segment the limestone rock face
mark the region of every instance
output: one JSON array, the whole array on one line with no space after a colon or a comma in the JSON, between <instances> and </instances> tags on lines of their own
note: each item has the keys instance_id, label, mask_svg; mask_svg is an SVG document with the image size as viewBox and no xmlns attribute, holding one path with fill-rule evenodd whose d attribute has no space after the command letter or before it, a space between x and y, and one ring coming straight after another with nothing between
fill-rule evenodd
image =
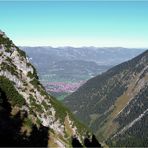
<instances>
[{"instance_id":1,"label":"limestone rock face","mask_svg":"<svg viewBox=\"0 0 148 148\"><path fill-rule=\"evenodd\" d=\"M72 146L72 137L76 137L83 147L84 141L87 135L93 135L83 125L76 121L72 114L60 103L56 99L51 96L47 94L44 88L40 83L35 69L30 63L25 53L15 46L11 40L6 36L4 32L0 31L0 123L4 122L9 125L11 129L8 131L7 126L5 127L1 126L0 137L3 137L3 141L7 140L7 131L10 136L12 131L13 135L9 137L11 140L10 145L6 144L8 143L3 142L2 146L40 146L61 147L67 147ZM18 124L16 131L12 128L13 124ZM39 135L40 139L40 140L35 143L32 141L35 139L39 139L36 135ZM2 115L2 111L7 116L6 120Z\"/></svg>"}]
</instances>

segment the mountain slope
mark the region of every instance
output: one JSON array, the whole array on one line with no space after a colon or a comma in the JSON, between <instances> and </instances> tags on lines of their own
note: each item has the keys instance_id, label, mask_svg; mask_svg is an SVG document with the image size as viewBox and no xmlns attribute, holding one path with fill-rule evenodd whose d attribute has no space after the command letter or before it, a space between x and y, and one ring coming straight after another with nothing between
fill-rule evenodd
<instances>
[{"instance_id":1,"label":"mountain slope","mask_svg":"<svg viewBox=\"0 0 148 148\"><path fill-rule=\"evenodd\" d=\"M76 120L70 112L64 107L54 98L48 95L42 85L40 84L35 68L30 64L26 54L13 44L13 43L5 34L5 33L0 31L0 137L2 141L0 144L0 146L38 146L61 147L78 146L82 146L87 145L85 141L89 141L92 146L94 140L96 140L89 130ZM98 142L94 143L100 146ZM10 143L7 142L10 141Z\"/></svg>"},{"instance_id":2,"label":"mountain slope","mask_svg":"<svg viewBox=\"0 0 148 148\"><path fill-rule=\"evenodd\" d=\"M148 131L146 128L148 121L147 115L148 113L148 88L147 90L148 84L148 50L131 60L123 63L112 68L106 72L96 77L89 80L83 85L75 92L64 100L65 104L71 109L80 120L89 125L89 126L97 135L102 141L106 141L110 146L148 146L148 143L145 141L148 141Z\"/></svg>"}]
</instances>

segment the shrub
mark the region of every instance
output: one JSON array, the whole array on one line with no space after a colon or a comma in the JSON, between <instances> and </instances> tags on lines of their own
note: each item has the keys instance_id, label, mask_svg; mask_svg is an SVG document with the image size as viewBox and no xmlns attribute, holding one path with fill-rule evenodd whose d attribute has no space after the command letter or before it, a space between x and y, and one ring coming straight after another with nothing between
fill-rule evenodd
<instances>
[{"instance_id":1,"label":"shrub","mask_svg":"<svg viewBox=\"0 0 148 148\"><path fill-rule=\"evenodd\" d=\"M30 71L27 73L27 77L30 77L31 79L35 77L33 75Z\"/></svg>"},{"instance_id":2,"label":"shrub","mask_svg":"<svg viewBox=\"0 0 148 148\"><path fill-rule=\"evenodd\" d=\"M20 107L25 104L25 100L22 95L21 96L15 88L13 84L13 82L12 82L8 79L3 76L0 76L0 87L2 91L6 93L6 96L11 104L14 106L16 105Z\"/></svg>"},{"instance_id":3,"label":"shrub","mask_svg":"<svg viewBox=\"0 0 148 148\"><path fill-rule=\"evenodd\" d=\"M26 57L26 53L18 48L17 49L17 50L21 57L27 58Z\"/></svg>"}]
</instances>

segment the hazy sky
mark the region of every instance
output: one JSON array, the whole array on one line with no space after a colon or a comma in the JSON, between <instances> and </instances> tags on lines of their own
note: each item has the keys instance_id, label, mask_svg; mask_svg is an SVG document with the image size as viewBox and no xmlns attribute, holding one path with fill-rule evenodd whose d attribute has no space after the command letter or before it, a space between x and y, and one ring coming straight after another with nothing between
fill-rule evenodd
<instances>
[{"instance_id":1,"label":"hazy sky","mask_svg":"<svg viewBox=\"0 0 148 148\"><path fill-rule=\"evenodd\" d=\"M135 47L148 47L148 1L139 2L130 1L132 2L126 1L122 2L116 1L92 1L94 2L86 1L75 1L71 2L65 1L54 1L56 2L48 1L16 2L0 2L0 28L18 45L23 45L36 46L40 45L57 46L105 46L112 46Z\"/></svg>"}]
</instances>

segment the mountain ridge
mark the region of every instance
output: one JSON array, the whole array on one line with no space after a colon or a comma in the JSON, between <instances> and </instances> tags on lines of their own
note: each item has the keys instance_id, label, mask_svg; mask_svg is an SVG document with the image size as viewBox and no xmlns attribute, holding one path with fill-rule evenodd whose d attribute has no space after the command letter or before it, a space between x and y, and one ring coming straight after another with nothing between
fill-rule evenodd
<instances>
[{"instance_id":1,"label":"mountain ridge","mask_svg":"<svg viewBox=\"0 0 148 148\"><path fill-rule=\"evenodd\" d=\"M82 146L85 146L85 140L87 140L92 144L93 144L91 140L95 138L90 131L90 130L76 120L69 110L60 103L53 97L48 95L38 79L37 73L35 68L30 64L29 60L30 59L26 57L26 53L15 46L11 40L6 36L4 32L0 32L0 95L0 111L1 129L0 136L3 140L2 146L38 146L61 147L74 146L74 140L77 140L77 143ZM7 142L7 138L11 141L10 144ZM10 130L6 127L10 124ZM7 116L3 117L3 112ZM16 129L13 129L13 125L15 125ZM34 142L38 139L38 142ZM35 136L38 135L38 137Z\"/></svg>"},{"instance_id":2,"label":"mountain ridge","mask_svg":"<svg viewBox=\"0 0 148 148\"><path fill-rule=\"evenodd\" d=\"M147 50L141 54L133 59L118 65L108 70L108 71L89 80L83 85L75 92L64 100L65 104L73 111L80 120L86 122L89 126L97 135L102 141L106 141L111 146L146 146L147 144L145 139L148 132L143 130L146 126L143 122L143 127L141 131L137 130L141 136L142 131L143 132L143 141L141 138L140 143L135 133L131 130L134 126L129 129L124 136L126 137L124 139L120 133L117 139L112 138L113 135L124 127L128 126L129 122L126 121L136 120L140 114L145 113L145 117L147 112L144 108L148 108L148 104L145 102L147 97L147 93L146 89L148 84L148 50ZM140 103L143 107L140 108L139 111L142 110L142 112L133 113L136 109ZM131 101L136 100L136 97L139 104L135 104L131 105ZM128 117L126 117L125 111L129 107ZM128 133L132 139L130 143L130 137L128 141L127 137ZM136 138L139 143L140 144L136 143ZM146 97L142 98L137 95ZM80 105L76 102L79 100ZM137 122L133 122L139 126ZM122 114L125 116L121 118ZM141 91L143 92L141 95ZM131 107L134 106L134 108Z\"/></svg>"}]
</instances>

